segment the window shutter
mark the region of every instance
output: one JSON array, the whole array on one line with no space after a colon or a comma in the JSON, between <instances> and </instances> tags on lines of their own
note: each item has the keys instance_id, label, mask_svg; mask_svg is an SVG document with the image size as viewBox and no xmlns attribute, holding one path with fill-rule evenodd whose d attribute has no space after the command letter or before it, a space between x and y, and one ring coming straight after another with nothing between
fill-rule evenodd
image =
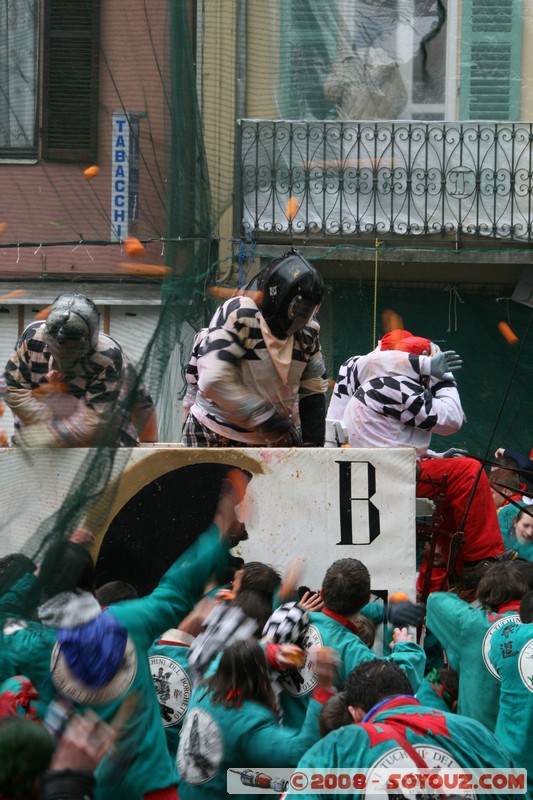
<instances>
[{"instance_id":1,"label":"window shutter","mask_svg":"<svg viewBox=\"0 0 533 800\"><path fill-rule=\"evenodd\" d=\"M336 0L330 0L326 3L315 0L282 0L281 6L280 55L280 112L285 119L300 119L309 118L322 119L327 117L330 105L323 95L323 78L336 58L338 26Z\"/></svg>"},{"instance_id":2,"label":"window shutter","mask_svg":"<svg viewBox=\"0 0 533 800\"><path fill-rule=\"evenodd\" d=\"M42 151L43 158L58 161L86 162L95 160L97 153L97 132L99 40L99 0L45 0L45 15L43 67L43 128Z\"/></svg>"},{"instance_id":3,"label":"window shutter","mask_svg":"<svg viewBox=\"0 0 533 800\"><path fill-rule=\"evenodd\" d=\"M518 120L520 115L521 63L522 35L522 0L463 0L462 31L462 53L460 99L460 118L466 120Z\"/></svg>"}]
</instances>

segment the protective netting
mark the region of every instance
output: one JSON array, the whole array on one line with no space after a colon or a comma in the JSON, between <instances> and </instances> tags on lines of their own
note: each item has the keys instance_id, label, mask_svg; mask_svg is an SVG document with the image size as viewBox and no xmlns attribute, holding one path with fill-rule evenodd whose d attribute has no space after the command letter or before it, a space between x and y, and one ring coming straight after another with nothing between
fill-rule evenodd
<instances>
[{"instance_id":1,"label":"protective netting","mask_svg":"<svg viewBox=\"0 0 533 800\"><path fill-rule=\"evenodd\" d=\"M469 424L444 445L459 445L482 457L489 441L529 452L533 435L528 399L533 351L528 332L530 310L509 300L517 278L508 279L504 266L486 291L480 268L473 286L449 285L428 241L415 278L405 278L405 263L387 258L407 246L400 236L373 247L373 237L340 239L329 229L327 246L313 251L305 232L294 238L286 202L291 186L280 192L276 219L268 231L254 228L246 216L238 120L374 121L482 120L506 123L530 117L527 73L520 58L532 35L531 20L519 1L466 0L461 4L439 0L316 0L167 2L144 0L128 3L62 0L41 4L36 0L0 0L0 186L3 198L0 276L5 285L0 310L16 322L1 334L2 359L5 364L19 333L60 291L80 289L94 297L102 312L102 327L120 340L157 406L160 441L179 442L185 369L195 332L209 320L217 302L208 295L208 286L241 287L260 265L293 243L325 274L327 294L320 313L323 346L331 379L348 356L369 351L383 330L382 311L393 308L408 329L461 352L466 365L458 382ZM126 461L119 449L91 449L61 478L71 483L64 505L43 523L25 545L25 553L40 564L46 547L81 522ZM31 492L32 452L28 449L25 470L0 491L14 491L15 483ZM285 163L263 162L257 154L256 167L273 186ZM496 331L499 320L508 321L521 342L514 348ZM123 243L134 236L145 246L141 256L130 257ZM127 327L113 328L121 305L130 307L135 296ZM129 412L136 385L122 399L120 413ZM484 262L475 239L468 245L473 262ZM149 318L143 312L143 294L159 311ZM351 250L353 261L341 262L344 249ZM461 268L467 271L463 238ZM322 178L322 197L330 184Z\"/></svg>"}]
</instances>

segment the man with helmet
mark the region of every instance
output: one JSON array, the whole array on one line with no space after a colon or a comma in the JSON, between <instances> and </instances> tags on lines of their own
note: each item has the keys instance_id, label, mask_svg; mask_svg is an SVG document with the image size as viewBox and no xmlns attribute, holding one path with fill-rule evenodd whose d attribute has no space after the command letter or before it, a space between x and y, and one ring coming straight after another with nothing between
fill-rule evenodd
<instances>
[{"instance_id":1,"label":"man with helmet","mask_svg":"<svg viewBox=\"0 0 533 800\"><path fill-rule=\"evenodd\" d=\"M117 342L99 331L99 312L93 301L79 294L67 293L58 296L53 302L46 320L33 322L25 328L5 368L6 401L15 416L16 442L24 446L51 447L70 447L106 445L115 446L136 446L139 442L139 432L153 421L155 413L152 400Z\"/></svg>"},{"instance_id":2,"label":"man with helmet","mask_svg":"<svg viewBox=\"0 0 533 800\"><path fill-rule=\"evenodd\" d=\"M503 539L499 530L487 476L477 461L469 457L453 458L465 452L452 449L439 456L428 449L432 433L450 435L460 430L464 422L464 414L453 374L462 368L462 360L454 350L444 352L428 339L416 336L405 330L393 330L383 336L375 349L368 354L351 358L342 365L327 414L328 440L325 446L335 446L335 423L341 423L350 445L358 448L409 446L414 447L418 459L416 496L434 499L444 490L444 499L440 511L438 547L447 563L455 562L454 567L467 589L489 563L504 553ZM437 590L446 578L447 568L432 571L431 590ZM417 586L421 592L424 588L426 565L422 562ZM452 541L462 544L458 553L451 545Z\"/></svg>"},{"instance_id":3,"label":"man with helmet","mask_svg":"<svg viewBox=\"0 0 533 800\"><path fill-rule=\"evenodd\" d=\"M325 397L327 386L325 367L319 340L319 325L314 316L324 296L321 275L300 253L292 249L281 257L271 262L249 285L246 295L233 297L220 306L206 331L196 358L197 386L195 397L184 424L183 441L187 446L204 447L245 446L322 446L324 441ZM301 432L298 428L298 413Z\"/></svg>"}]
</instances>

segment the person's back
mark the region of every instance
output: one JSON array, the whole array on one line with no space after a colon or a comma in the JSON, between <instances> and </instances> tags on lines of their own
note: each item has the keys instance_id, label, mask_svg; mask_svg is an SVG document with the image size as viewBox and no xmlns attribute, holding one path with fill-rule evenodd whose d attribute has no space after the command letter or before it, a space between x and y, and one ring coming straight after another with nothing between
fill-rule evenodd
<instances>
[{"instance_id":1,"label":"person's back","mask_svg":"<svg viewBox=\"0 0 533 800\"><path fill-rule=\"evenodd\" d=\"M495 728L498 709L500 684L497 673L490 659L491 640L497 630L510 622L520 622L519 612L520 600L527 590L527 585L517 564L510 562L503 562L492 566L477 587L477 596L486 608L473 607L452 593L436 592L427 597L426 626L438 639L446 652L450 666L459 673L458 713L480 721L491 730Z\"/></svg>"},{"instance_id":2,"label":"person's back","mask_svg":"<svg viewBox=\"0 0 533 800\"><path fill-rule=\"evenodd\" d=\"M533 592L529 591L522 600L520 611L523 622L510 622L495 633L491 643L490 657L501 682L499 710L495 730L495 734L513 758L517 765L527 769L529 792L533 792L533 612Z\"/></svg>"},{"instance_id":3,"label":"person's back","mask_svg":"<svg viewBox=\"0 0 533 800\"><path fill-rule=\"evenodd\" d=\"M180 776L179 793L181 800L203 800L209 796L226 797L228 769L259 768L294 766L302 755L320 736L318 721L322 705L333 693L328 689L329 681L319 677L320 688L311 700L301 729L292 729L280 725L275 709L275 698L271 684L266 656L256 640L241 640L231 644L225 649L215 672L194 690L181 733L177 761ZM243 798L248 797L248 792L231 796ZM331 676L333 662L328 670Z\"/></svg>"},{"instance_id":4,"label":"person's back","mask_svg":"<svg viewBox=\"0 0 533 800\"><path fill-rule=\"evenodd\" d=\"M470 718L420 705L416 698L394 698L384 703L380 711L361 724L346 725L332 732L311 748L299 762L296 769L325 770L355 765L363 771L370 770L366 775L366 784L383 772L383 767L414 769L418 766L406 752L404 738L430 768L442 769L444 764L447 769L472 768L490 770L495 768L510 769L515 766L498 740L484 725ZM476 792L477 797L495 797L495 794L486 795ZM322 794L312 794L307 797L322 797ZM402 740L395 734L401 732ZM525 790L521 796L527 796ZM359 795L355 792L350 797Z\"/></svg>"},{"instance_id":5,"label":"person's back","mask_svg":"<svg viewBox=\"0 0 533 800\"><path fill-rule=\"evenodd\" d=\"M348 431L349 443L354 447L380 447L415 446L418 455L425 455L429 446L432 432L448 435L458 432L464 421L464 413L452 373L446 371L448 355L441 352L430 340L410 335L408 331L393 331L382 338L377 348L366 355L358 357L353 375L358 384L345 409L343 418ZM443 363L443 368L438 370L439 358Z\"/></svg>"},{"instance_id":6,"label":"person's back","mask_svg":"<svg viewBox=\"0 0 533 800\"><path fill-rule=\"evenodd\" d=\"M286 723L295 726L300 725L309 696L316 684L313 671L315 649L324 647L335 649L338 658L337 675L337 687L341 688L347 674L360 663L380 658L362 640L358 634L356 618L361 608L368 602L370 594L370 576L365 566L356 559L339 559L328 568L322 585L323 611L310 613L310 623L305 636L306 661L301 669L288 670L280 679L284 690L281 697ZM410 639L406 631L401 634L397 629L397 639L391 656L387 658L401 666L407 673L415 691L422 680L425 663L425 655L421 647Z\"/></svg>"},{"instance_id":7,"label":"person's back","mask_svg":"<svg viewBox=\"0 0 533 800\"><path fill-rule=\"evenodd\" d=\"M359 782L351 796L365 796L365 788L374 779L391 777L387 767L415 769L437 768L444 769L472 768L489 770L495 767L510 769L515 765L494 736L480 723L456 714L442 712L421 704L411 694L406 676L392 664L384 662L371 662L360 666L351 673L345 684L345 702L354 724L345 726L333 731L309 750L298 763L298 769L325 770L355 765L362 770ZM477 797L490 796L476 792ZM319 793L307 796L321 797ZM376 787L371 794L380 792Z\"/></svg>"}]
</instances>

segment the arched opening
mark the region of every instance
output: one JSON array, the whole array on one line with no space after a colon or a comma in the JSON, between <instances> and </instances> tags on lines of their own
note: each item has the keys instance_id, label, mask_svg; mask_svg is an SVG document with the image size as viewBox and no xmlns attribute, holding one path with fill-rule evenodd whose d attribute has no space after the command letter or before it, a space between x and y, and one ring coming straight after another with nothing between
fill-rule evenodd
<instances>
[{"instance_id":1,"label":"arched opening","mask_svg":"<svg viewBox=\"0 0 533 800\"><path fill-rule=\"evenodd\" d=\"M186 465L157 476L138 491L122 506L110 523L102 542L96 564L97 587L110 580L124 580L136 587L140 596L147 594L155 587L163 574L173 562L210 524L216 509L223 479L231 465L219 463L204 462Z\"/></svg>"}]
</instances>

